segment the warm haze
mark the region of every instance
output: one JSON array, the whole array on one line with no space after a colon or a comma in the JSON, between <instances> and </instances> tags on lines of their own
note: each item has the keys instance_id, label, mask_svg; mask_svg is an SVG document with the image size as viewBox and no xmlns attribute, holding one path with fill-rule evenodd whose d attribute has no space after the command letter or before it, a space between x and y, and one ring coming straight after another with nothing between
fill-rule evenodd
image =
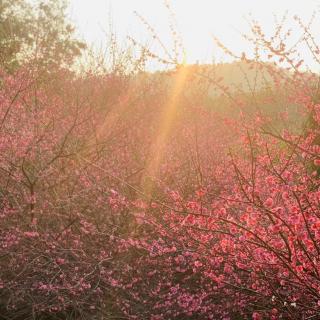
<instances>
[{"instance_id":1,"label":"warm haze","mask_svg":"<svg viewBox=\"0 0 320 320\"><path fill-rule=\"evenodd\" d=\"M0 0L0 320L320 320L320 75L320 13L317 1L171 0L171 10L166 1L148 0ZM178 43L175 29L182 36L185 47L172 45Z\"/></svg>"},{"instance_id":2,"label":"warm haze","mask_svg":"<svg viewBox=\"0 0 320 320\"><path fill-rule=\"evenodd\" d=\"M226 0L222 1L210 0L174 0L170 3L175 14L178 26L186 48L188 62L210 62L214 59L218 61L227 59L214 45L211 36L216 36L235 52L241 52L247 48L247 43L241 38L241 34L248 31L248 19L255 18L264 26L266 32L270 34L274 30L275 16L280 20L287 11L290 18L297 13L305 22L310 19L313 12L319 10L319 0L313 0L277 0L264 1L258 0ZM161 40L169 46L171 39L168 26L169 16L162 0L71 0L69 14L78 28L78 33L87 41L97 47L103 46L106 36L105 34L109 27L111 17L114 29L118 33L120 41L124 40L129 35L140 41L150 41L150 35L134 14L134 10L144 17L156 30ZM287 26L296 30L297 26L292 24ZM320 24L316 22L314 26L315 31Z\"/></svg>"}]
</instances>

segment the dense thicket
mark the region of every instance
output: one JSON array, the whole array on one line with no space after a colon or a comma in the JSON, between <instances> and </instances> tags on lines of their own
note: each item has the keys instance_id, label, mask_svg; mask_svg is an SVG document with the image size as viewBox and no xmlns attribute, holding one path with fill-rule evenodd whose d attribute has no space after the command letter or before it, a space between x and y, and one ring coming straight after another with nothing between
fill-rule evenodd
<instances>
[{"instance_id":1,"label":"dense thicket","mask_svg":"<svg viewBox=\"0 0 320 320\"><path fill-rule=\"evenodd\" d=\"M73 38L72 29L65 20L60 2L50 1L41 4L36 11L22 1L14 3L3 0L0 14L10 20L1 20L2 26L0 111L0 319L231 319L317 319L320 314L320 198L318 169L320 165L319 131L320 107L316 99L317 74L300 71L301 63L293 60L282 43L267 41L258 26L253 26L256 42L276 60L276 65L246 58L234 65L244 72L241 79L248 79L244 88L230 88L230 80L220 79L219 70L233 66L177 66L169 71L156 73L141 72L139 60L118 58L123 65L115 63L110 72L96 73L92 70L77 76L66 68L80 52L82 44ZM37 11L38 30L29 19ZM21 27L21 23L31 23L28 33ZM254 75L259 73L261 82L257 84ZM135 72L123 72L136 66ZM25 61L28 53L33 59Z\"/></svg>"}]
</instances>

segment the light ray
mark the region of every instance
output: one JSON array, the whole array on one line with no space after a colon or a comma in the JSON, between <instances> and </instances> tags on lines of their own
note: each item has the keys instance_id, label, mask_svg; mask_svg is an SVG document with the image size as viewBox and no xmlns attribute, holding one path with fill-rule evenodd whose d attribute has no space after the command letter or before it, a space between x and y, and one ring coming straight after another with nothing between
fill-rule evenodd
<instances>
[{"instance_id":1,"label":"light ray","mask_svg":"<svg viewBox=\"0 0 320 320\"><path fill-rule=\"evenodd\" d=\"M153 185L152 181L149 179L157 179L159 172L159 168L165 152L165 148L170 138L170 134L174 126L177 115L179 103L179 99L183 91L184 90L189 68L183 66L179 68L174 76L174 83L168 102L165 106L163 110L157 135L155 140L150 149L148 162L147 163L146 175L142 180L142 186L143 190L146 195L150 196L152 195Z\"/></svg>"}]
</instances>

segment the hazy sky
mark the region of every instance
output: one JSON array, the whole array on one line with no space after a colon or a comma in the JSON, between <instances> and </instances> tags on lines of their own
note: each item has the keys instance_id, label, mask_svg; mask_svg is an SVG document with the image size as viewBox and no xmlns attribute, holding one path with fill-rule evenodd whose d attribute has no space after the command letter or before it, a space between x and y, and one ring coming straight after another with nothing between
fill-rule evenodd
<instances>
[{"instance_id":1,"label":"hazy sky","mask_svg":"<svg viewBox=\"0 0 320 320\"><path fill-rule=\"evenodd\" d=\"M288 9L290 18L296 14L306 21L310 18L314 10L319 10L320 0L271 0L265 1L257 0L171 0L172 7L175 12L180 32L182 34L187 52L187 58L189 62L210 60L213 56L218 60L222 58L222 54L213 46L212 35L217 36L228 46L238 52L245 51L247 45L241 37L240 32L248 32L248 24L245 18L249 18L249 13L265 27L267 34L274 28L274 14L280 19ZM152 37L133 12L136 11L141 15L153 26L164 43L170 45L170 32L168 27L169 15L163 4L163 0L70 0L69 15L78 28L78 33L88 42L98 46L104 42L105 32L108 28L109 17L112 17L114 27L120 39L125 39L126 35L130 35L142 42ZM291 18L288 27L296 28ZM320 27L318 22L314 28ZM320 13L318 19L320 22Z\"/></svg>"}]
</instances>

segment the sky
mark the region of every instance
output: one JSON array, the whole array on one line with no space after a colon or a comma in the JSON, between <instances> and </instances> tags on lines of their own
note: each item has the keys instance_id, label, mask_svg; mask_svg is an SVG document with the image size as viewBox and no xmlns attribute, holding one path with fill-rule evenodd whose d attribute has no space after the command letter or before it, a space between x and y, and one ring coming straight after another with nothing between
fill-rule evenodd
<instances>
[{"instance_id":1,"label":"sky","mask_svg":"<svg viewBox=\"0 0 320 320\"><path fill-rule=\"evenodd\" d=\"M171 0L171 6L175 14L179 32L182 36L187 57L187 62L192 63L196 61L200 62L223 61L227 57L214 45L213 36L218 37L224 44L235 52L240 53L248 48L248 44L241 36L242 32L247 34L249 30L248 19L252 17L260 22L267 34L271 34L275 24L275 15L279 20L287 10L289 19L286 25L301 34L292 18L295 14L301 17L303 21L308 21L315 10L319 11L320 0L271 0L265 1L257 0ZM97 48L103 46L106 42L106 33L109 27L111 18L113 27L117 34L119 42L125 42L128 35L143 43L148 42L152 45L152 37L144 25L134 13L136 11L148 21L156 31L159 37L167 47L172 47L172 39L169 27L170 16L164 5L164 0L70 0L68 15L76 26L78 35ZM316 20L320 22L320 11ZM320 25L316 23L314 27L316 30ZM159 51L159 55L164 54Z\"/></svg>"}]
</instances>

